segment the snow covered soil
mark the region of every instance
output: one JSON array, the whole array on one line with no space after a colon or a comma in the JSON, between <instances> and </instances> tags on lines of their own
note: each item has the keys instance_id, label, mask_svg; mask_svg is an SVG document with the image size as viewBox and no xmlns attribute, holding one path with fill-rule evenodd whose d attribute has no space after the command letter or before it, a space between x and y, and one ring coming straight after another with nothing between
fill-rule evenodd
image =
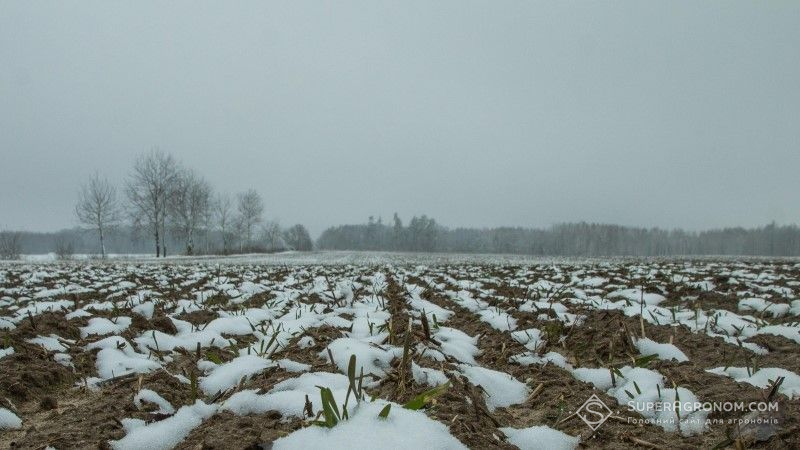
<instances>
[{"instance_id":1,"label":"snow covered soil","mask_svg":"<svg viewBox=\"0 0 800 450\"><path fill-rule=\"evenodd\" d=\"M118 449L223 448L409 448L576 448L580 446L619 448L760 445L791 447L800 445L792 424L800 421L800 299L800 264L793 261L729 260L538 260L510 257L413 256L364 253L323 257L323 265L307 254L217 260L174 258L164 265L138 259L62 264L33 261L0 266L0 447L64 448L105 446ZM780 408L778 423L752 428L734 424L739 419L765 416L742 411L706 411L698 406L708 402L764 400L768 395ZM581 407L593 394L608 407L611 416L594 432L581 418ZM677 412L667 408L676 401L688 404Z\"/></svg>"}]
</instances>

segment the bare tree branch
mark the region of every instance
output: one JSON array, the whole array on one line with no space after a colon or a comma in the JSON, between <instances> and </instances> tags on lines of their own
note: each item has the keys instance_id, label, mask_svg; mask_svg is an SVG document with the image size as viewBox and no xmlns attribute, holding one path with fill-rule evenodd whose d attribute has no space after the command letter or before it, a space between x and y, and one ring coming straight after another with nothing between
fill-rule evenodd
<instances>
[{"instance_id":1,"label":"bare tree branch","mask_svg":"<svg viewBox=\"0 0 800 450\"><path fill-rule=\"evenodd\" d=\"M133 210L133 222L147 227L154 236L156 251L156 256L166 256L166 246L164 242L166 231L166 222L169 199L179 174L179 166L172 156L158 149L154 149L148 153L141 155L136 161L132 172L126 185L126 193Z\"/></svg>"},{"instance_id":2,"label":"bare tree branch","mask_svg":"<svg viewBox=\"0 0 800 450\"><path fill-rule=\"evenodd\" d=\"M78 201L75 208L75 214L80 223L98 231L100 247L102 258L106 259L105 236L106 230L118 222L120 213L119 204L117 198L117 190L106 178L102 178L96 171L81 188Z\"/></svg>"}]
</instances>

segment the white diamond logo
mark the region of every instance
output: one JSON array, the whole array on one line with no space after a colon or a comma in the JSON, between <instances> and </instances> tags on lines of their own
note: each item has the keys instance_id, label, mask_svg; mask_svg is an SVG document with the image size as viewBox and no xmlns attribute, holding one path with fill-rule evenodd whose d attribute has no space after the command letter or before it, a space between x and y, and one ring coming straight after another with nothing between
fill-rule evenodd
<instances>
[{"instance_id":1,"label":"white diamond logo","mask_svg":"<svg viewBox=\"0 0 800 450\"><path fill-rule=\"evenodd\" d=\"M594 432L614 413L595 393L574 413L578 415Z\"/></svg>"}]
</instances>

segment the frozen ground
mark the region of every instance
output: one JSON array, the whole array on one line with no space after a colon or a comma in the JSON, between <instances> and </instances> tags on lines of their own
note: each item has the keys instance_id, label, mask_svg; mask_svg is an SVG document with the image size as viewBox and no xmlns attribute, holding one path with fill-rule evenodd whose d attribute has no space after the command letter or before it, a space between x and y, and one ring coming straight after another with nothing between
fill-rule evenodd
<instances>
[{"instance_id":1,"label":"frozen ground","mask_svg":"<svg viewBox=\"0 0 800 450\"><path fill-rule=\"evenodd\" d=\"M169 258L164 261L131 255L104 262L83 260L61 263L40 259L0 265L0 447L63 448L110 446L114 448L383 448L421 446L432 448L574 448L578 446L621 448L798 447L800 375L800 263L794 260L728 259L548 259L510 256L323 252L207 258ZM781 411L773 413L778 421L758 428L734 425L747 411L703 411L696 402L763 401L771 392ZM612 410L612 416L594 433L575 413L593 393ZM663 407L677 400L689 404L677 413Z\"/></svg>"}]
</instances>

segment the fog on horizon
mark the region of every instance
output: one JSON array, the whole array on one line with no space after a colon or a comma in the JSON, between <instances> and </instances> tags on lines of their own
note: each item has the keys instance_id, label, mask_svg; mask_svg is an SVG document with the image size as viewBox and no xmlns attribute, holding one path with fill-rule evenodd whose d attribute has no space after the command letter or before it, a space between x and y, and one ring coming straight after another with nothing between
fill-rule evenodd
<instances>
[{"instance_id":1,"label":"fog on horizon","mask_svg":"<svg viewBox=\"0 0 800 450\"><path fill-rule=\"evenodd\" d=\"M0 228L48 231L77 225L73 210L79 186L95 169L122 184L136 156L158 146L207 178L217 191L236 193L253 187L265 198L265 217L287 225L303 222L315 236L329 225L364 222L369 216L428 214L445 226L547 226L557 222L582 221L694 229L800 222L800 87L800 2L534 2L422 1L272 2L38 2L6 0L0 3Z\"/></svg>"}]
</instances>

